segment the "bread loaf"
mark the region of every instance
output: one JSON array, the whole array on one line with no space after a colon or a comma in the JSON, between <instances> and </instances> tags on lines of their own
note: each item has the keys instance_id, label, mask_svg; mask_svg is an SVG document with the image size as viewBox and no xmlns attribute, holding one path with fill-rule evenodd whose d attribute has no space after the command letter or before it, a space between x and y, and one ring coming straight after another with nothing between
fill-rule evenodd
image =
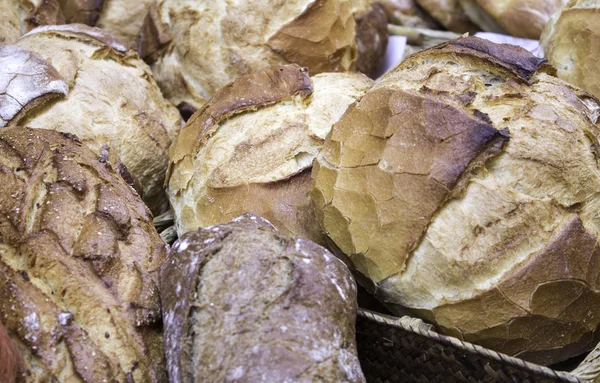
<instances>
[{"instance_id":1,"label":"bread loaf","mask_svg":"<svg viewBox=\"0 0 600 383\"><path fill-rule=\"evenodd\" d=\"M166 257L166 249L152 224L149 211L139 198L112 168L69 134L41 129L15 128L0 130L0 238L0 319L7 327L24 361L19 380L29 382L47 381L120 382L164 382L164 361L160 334L161 312L156 273Z\"/></svg>"},{"instance_id":2,"label":"bread loaf","mask_svg":"<svg viewBox=\"0 0 600 383\"><path fill-rule=\"evenodd\" d=\"M151 6L156 0L138 0L134 1L126 0L104 0L104 4L97 23L94 25L103 29L128 46L133 47L140 32L145 18Z\"/></svg>"},{"instance_id":3,"label":"bread loaf","mask_svg":"<svg viewBox=\"0 0 600 383\"><path fill-rule=\"evenodd\" d=\"M385 10L387 18L389 23L410 27L416 27L432 29L440 29L439 24L419 6L416 0L371 0L374 2L378 2L382 4Z\"/></svg>"},{"instance_id":4,"label":"bread loaf","mask_svg":"<svg viewBox=\"0 0 600 383\"><path fill-rule=\"evenodd\" d=\"M386 305L399 314L408 307L447 334L538 363L549 364L583 353L595 344L593 335L600 321L598 276L600 272L599 221L600 194L598 100L554 76L552 67L520 48L470 37L463 38L414 54L389 73L335 124L313 168L314 187L310 190L318 221L358 270L373 280L371 288Z\"/></svg>"},{"instance_id":5,"label":"bread loaf","mask_svg":"<svg viewBox=\"0 0 600 383\"><path fill-rule=\"evenodd\" d=\"M153 21L170 29L172 40L165 53L152 66L158 83L167 98L180 107L191 106L197 110L221 88L239 76L261 70L271 65L293 63L308 67L310 74L355 70L358 45L362 44L361 52L379 51L387 35L387 29L382 25L376 26L370 25L371 31L363 35L380 37L357 42L356 17L368 12L370 0L314 0L249 2L245 0L236 0L225 3L208 0L179 1L175 0L159 0L159 17ZM383 59L383 55L370 55L377 63L362 63L363 67L371 68ZM161 31L162 27L157 26L144 31ZM141 40L155 40L150 37Z\"/></svg>"},{"instance_id":6,"label":"bread loaf","mask_svg":"<svg viewBox=\"0 0 600 383\"><path fill-rule=\"evenodd\" d=\"M447 29L457 33L474 33L480 29L469 19L461 5L459 0L416 0L418 4L424 8L432 17Z\"/></svg>"},{"instance_id":7,"label":"bread loaf","mask_svg":"<svg viewBox=\"0 0 600 383\"><path fill-rule=\"evenodd\" d=\"M323 248L307 240L289 237L277 231L265 219L252 215L244 215L230 223L187 233L174 244L169 257L161 269L161 295L164 307L165 329L165 348L170 382L365 382L356 354L355 328L356 306L356 286L346 266Z\"/></svg>"},{"instance_id":8,"label":"bread loaf","mask_svg":"<svg viewBox=\"0 0 600 383\"><path fill-rule=\"evenodd\" d=\"M3 383L15 383L17 375L17 365L18 361L16 351L12 343L12 341L9 337L6 329L0 321L0 375Z\"/></svg>"},{"instance_id":9,"label":"bread loaf","mask_svg":"<svg viewBox=\"0 0 600 383\"><path fill-rule=\"evenodd\" d=\"M164 176L168 162L168 149L182 122L177 110L163 98L146 64L138 58L136 54L99 29L77 24L72 25L39 27L15 43L17 47L0 47L0 58L5 64L0 70L0 87L7 88L6 103L0 106L3 126L23 126L57 130L76 134L99 156L106 157L109 150L115 150L132 175L141 183L144 200L156 214L167 208L167 201L163 188ZM33 77L26 75L14 77L14 73L24 72L36 73Z\"/></svg>"},{"instance_id":10,"label":"bread loaf","mask_svg":"<svg viewBox=\"0 0 600 383\"><path fill-rule=\"evenodd\" d=\"M598 63L600 59L600 1L596 0L572 0L559 12L555 14L544 30L541 41L545 56L557 69L557 73L559 77L586 90L600 99L600 73L598 69Z\"/></svg>"},{"instance_id":11,"label":"bread loaf","mask_svg":"<svg viewBox=\"0 0 600 383\"><path fill-rule=\"evenodd\" d=\"M514 36L538 40L542 31L552 15L559 10L566 4L567 0L460 0L462 6L465 11L473 22L486 31L508 34Z\"/></svg>"},{"instance_id":12,"label":"bread loaf","mask_svg":"<svg viewBox=\"0 0 600 383\"><path fill-rule=\"evenodd\" d=\"M259 213L285 232L323 242L322 236L309 204L310 172L312 163L334 122L342 116L348 106L362 96L372 83L366 76L356 73L330 73L317 75L311 78L305 70L296 65L270 67L262 71L240 77L219 91L212 100L193 116L182 130L171 149L167 191L176 219L177 230L180 235L197 228L227 222L245 212Z\"/></svg>"}]
</instances>

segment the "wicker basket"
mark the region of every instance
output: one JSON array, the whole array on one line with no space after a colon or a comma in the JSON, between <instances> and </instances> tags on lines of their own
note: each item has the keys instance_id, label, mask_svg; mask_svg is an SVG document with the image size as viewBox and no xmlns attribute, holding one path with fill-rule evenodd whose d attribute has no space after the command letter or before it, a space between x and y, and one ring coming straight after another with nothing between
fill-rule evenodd
<instances>
[{"instance_id":1,"label":"wicker basket","mask_svg":"<svg viewBox=\"0 0 600 383\"><path fill-rule=\"evenodd\" d=\"M368 382L559 382L600 382L600 345L595 349L571 372L556 371L550 368L526 362L452 337L441 335L433 331L431 326L417 319L406 317L398 318L361 309L357 321L357 344L361 365Z\"/></svg>"}]
</instances>

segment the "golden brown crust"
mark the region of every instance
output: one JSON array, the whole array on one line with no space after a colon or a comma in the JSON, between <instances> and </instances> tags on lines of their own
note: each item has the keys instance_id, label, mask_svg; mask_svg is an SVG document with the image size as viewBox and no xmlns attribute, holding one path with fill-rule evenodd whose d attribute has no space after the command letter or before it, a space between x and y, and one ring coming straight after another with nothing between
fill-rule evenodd
<instances>
[{"instance_id":1,"label":"golden brown crust","mask_svg":"<svg viewBox=\"0 0 600 383\"><path fill-rule=\"evenodd\" d=\"M313 91L307 71L297 65L287 65L285 66L273 66L263 71L241 77L219 90L212 100L194 115L190 119L180 133L170 149L170 161L167 179L171 177L173 166L181 162L188 162L199 146L209 138L211 130L220 122L234 115L275 103L298 94L306 97ZM183 182L174 181L174 192L176 193L187 185L188 180ZM252 93L248 94L247 89L252 89Z\"/></svg>"},{"instance_id":2,"label":"golden brown crust","mask_svg":"<svg viewBox=\"0 0 600 383\"><path fill-rule=\"evenodd\" d=\"M461 6L459 0L416 0L418 4L424 8L431 16L446 28L457 33L476 33L479 29L467 16Z\"/></svg>"},{"instance_id":3,"label":"golden brown crust","mask_svg":"<svg viewBox=\"0 0 600 383\"><path fill-rule=\"evenodd\" d=\"M164 377L160 359L148 360L147 355L160 355L160 351L149 349L161 345L151 341L148 328L161 325L161 311L155 273L165 258L165 246L153 227L149 212L139 198L107 164L102 162L78 140L67 134L39 129L16 128L0 132L1 202L0 234L5 247L0 256L0 318L10 330L21 353L26 355L21 373L59 381L72 374L87 382L131 379L136 382L159 381Z\"/></svg>"},{"instance_id":4,"label":"golden brown crust","mask_svg":"<svg viewBox=\"0 0 600 383\"><path fill-rule=\"evenodd\" d=\"M600 102L586 93L552 76L549 65L524 50L471 37L446 43L411 56L383 78L334 127L314 167L311 195L319 223L359 270L373 280L375 293L396 313L409 308L451 335L539 363L552 364L590 349L600 318L596 310L586 310L599 300L598 283L600 225L597 220L600 185L597 148L600 143L600 128L597 124Z\"/></svg>"},{"instance_id":5,"label":"golden brown crust","mask_svg":"<svg viewBox=\"0 0 600 383\"><path fill-rule=\"evenodd\" d=\"M544 30L540 41L545 55L551 64L556 67L558 76L563 79L590 92L596 97L600 98L600 77L597 70L597 64L600 59L600 2L594 1L572 0L567 5L554 15Z\"/></svg>"},{"instance_id":6,"label":"golden brown crust","mask_svg":"<svg viewBox=\"0 0 600 383\"><path fill-rule=\"evenodd\" d=\"M68 93L68 87L55 68L50 65L41 57L34 53L12 45L1 45L0 50L0 128L16 123L32 108L53 98L64 96Z\"/></svg>"},{"instance_id":7,"label":"golden brown crust","mask_svg":"<svg viewBox=\"0 0 600 383\"><path fill-rule=\"evenodd\" d=\"M354 322L356 313L356 286L347 268L325 249L301 238L292 238L278 231L261 217L245 214L229 223L187 233L174 244L169 258L161 269L161 289L165 310L165 342L170 380L175 383L193 381L297 381L364 382L356 354Z\"/></svg>"},{"instance_id":8,"label":"golden brown crust","mask_svg":"<svg viewBox=\"0 0 600 383\"><path fill-rule=\"evenodd\" d=\"M356 70L365 74L372 78L376 78L386 52L388 40L387 24L388 22L384 7L379 3L374 3L364 12L355 15L355 19L357 24L356 31L356 37L358 53L356 64Z\"/></svg>"}]
</instances>

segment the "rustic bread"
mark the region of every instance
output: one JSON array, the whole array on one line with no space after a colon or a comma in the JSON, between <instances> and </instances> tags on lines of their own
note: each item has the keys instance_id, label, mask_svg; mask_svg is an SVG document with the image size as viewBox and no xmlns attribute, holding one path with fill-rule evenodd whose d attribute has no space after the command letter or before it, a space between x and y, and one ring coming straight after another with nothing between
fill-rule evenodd
<instances>
[{"instance_id":1,"label":"rustic bread","mask_svg":"<svg viewBox=\"0 0 600 383\"><path fill-rule=\"evenodd\" d=\"M319 223L359 271L373 280L372 290L397 314L406 308L437 325L445 333L542 364L550 364L587 351L594 345L594 333L600 320L599 280L600 194L598 100L552 75L553 68L521 48L469 37L463 38L414 54L389 73L335 124L313 168L314 186L310 191Z\"/></svg>"},{"instance_id":2,"label":"rustic bread","mask_svg":"<svg viewBox=\"0 0 600 383\"><path fill-rule=\"evenodd\" d=\"M424 8L432 17L447 29L457 33L474 33L480 29L469 19L461 5L459 0L416 0L418 4Z\"/></svg>"},{"instance_id":3,"label":"rustic bread","mask_svg":"<svg viewBox=\"0 0 600 383\"><path fill-rule=\"evenodd\" d=\"M250 212L264 216L281 230L322 243L323 239L311 209L308 194L311 182L310 171L312 164L333 124L342 116L348 106L361 97L373 82L365 76L357 73L327 73L309 77L305 70L296 65L270 67L262 71L240 77L219 91L214 98L193 116L182 130L171 149L167 191L176 219L177 230L180 235L199 227L228 222L243 213Z\"/></svg>"},{"instance_id":4,"label":"rustic bread","mask_svg":"<svg viewBox=\"0 0 600 383\"><path fill-rule=\"evenodd\" d=\"M167 200L163 190L164 176L168 162L168 149L182 122L177 109L164 99L152 77L150 69L136 54L99 29L77 24L40 27L20 38L15 44L18 48L5 46L0 49L0 59L7 64L0 68L0 88L6 88L10 94L5 97L9 102L0 106L1 124L8 126L24 126L57 130L77 134L81 140L101 157L109 148L117 152L122 161L141 185L144 200L155 214L167 208ZM23 70L37 74L32 77L28 75L14 77Z\"/></svg>"},{"instance_id":5,"label":"rustic bread","mask_svg":"<svg viewBox=\"0 0 600 383\"><path fill-rule=\"evenodd\" d=\"M0 321L0 375L3 383L12 383L16 382L18 362L18 356L6 329Z\"/></svg>"},{"instance_id":6,"label":"rustic bread","mask_svg":"<svg viewBox=\"0 0 600 383\"><path fill-rule=\"evenodd\" d=\"M372 0L372 2L380 2L383 6L389 23L409 27L417 27L431 29L440 29L439 24L428 14L421 7L415 0Z\"/></svg>"},{"instance_id":7,"label":"rustic bread","mask_svg":"<svg viewBox=\"0 0 600 383\"><path fill-rule=\"evenodd\" d=\"M128 0L104 0L104 5L100 14L98 22L94 25L105 30L128 46L133 47L140 32L145 18L150 8L151 4L155 3L155 0L138 0L134 1Z\"/></svg>"},{"instance_id":8,"label":"rustic bread","mask_svg":"<svg viewBox=\"0 0 600 383\"><path fill-rule=\"evenodd\" d=\"M362 44L360 52L380 51L387 36L386 26L366 24L370 29L365 40L357 42L357 34L355 18L369 11L370 0L306 0L288 1L270 0L257 3L244 0L236 0L225 3L208 0L179 1L175 0L160 0L158 4L159 19L150 19L162 26L146 27L144 31L162 31L166 25L172 35L172 40L166 51L152 66L158 83L167 98L180 107L190 106L198 109L221 88L239 76L261 70L271 65L293 63L308 67L310 74L354 70L357 59L357 46ZM369 55L376 63L362 63L363 67L371 68L384 59L382 55ZM371 17L368 19L381 23L381 17ZM158 40L150 37L142 37L142 40Z\"/></svg>"},{"instance_id":9,"label":"rustic bread","mask_svg":"<svg viewBox=\"0 0 600 383\"><path fill-rule=\"evenodd\" d=\"M85 382L119 381L150 382L164 381L164 369L160 330L161 312L156 273L166 257L166 247L155 230L148 210L136 194L109 165L84 146L82 142L68 134L43 129L11 128L0 130L0 235L2 242L0 249L0 319L8 328L24 363L20 376L23 381L67 381L69 376Z\"/></svg>"},{"instance_id":10,"label":"rustic bread","mask_svg":"<svg viewBox=\"0 0 600 383\"><path fill-rule=\"evenodd\" d=\"M486 31L509 34L509 35L538 40L544 27L555 12L559 10L566 4L567 0L460 0L462 6L465 11L473 22Z\"/></svg>"},{"instance_id":11,"label":"rustic bread","mask_svg":"<svg viewBox=\"0 0 600 383\"><path fill-rule=\"evenodd\" d=\"M559 77L586 90L600 99L600 72L597 67L600 60L600 0L572 0L559 12L555 14L546 27L541 38L541 42L545 55L549 62L557 68L557 73Z\"/></svg>"},{"instance_id":12,"label":"rustic bread","mask_svg":"<svg viewBox=\"0 0 600 383\"><path fill-rule=\"evenodd\" d=\"M174 244L169 257L161 269L161 295L164 307L165 329L165 348L169 378L172 383L194 382L365 382L356 353L355 329L356 305L356 285L347 267L325 249L305 239L289 237L273 228L267 221L254 215L246 214L229 223L187 233Z\"/></svg>"}]
</instances>

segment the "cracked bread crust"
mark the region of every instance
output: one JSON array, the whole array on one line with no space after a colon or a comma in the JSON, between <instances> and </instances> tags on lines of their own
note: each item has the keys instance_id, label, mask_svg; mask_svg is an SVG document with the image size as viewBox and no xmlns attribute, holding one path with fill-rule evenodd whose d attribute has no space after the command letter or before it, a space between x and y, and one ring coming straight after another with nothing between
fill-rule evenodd
<instances>
[{"instance_id":1,"label":"cracked bread crust","mask_svg":"<svg viewBox=\"0 0 600 383\"><path fill-rule=\"evenodd\" d=\"M157 273L166 255L166 247L154 229L149 211L137 195L106 162L102 162L77 139L68 134L41 129L13 128L0 131L0 238L0 319L8 328L23 360L20 376L25 381L50 380L64 381L68 376L83 382L116 381L156 382L165 380L160 332L161 316Z\"/></svg>"},{"instance_id":2,"label":"cracked bread crust","mask_svg":"<svg viewBox=\"0 0 600 383\"><path fill-rule=\"evenodd\" d=\"M542 364L551 364L592 349L600 315L595 303L600 297L597 281L600 265L596 248L600 232L598 213L600 194L598 99L552 76L555 70L523 49L470 37L443 44L411 56L377 83L334 127L314 167L311 195L319 223L360 272L371 278L376 295L398 314L408 308L453 336Z\"/></svg>"},{"instance_id":3,"label":"cracked bread crust","mask_svg":"<svg viewBox=\"0 0 600 383\"><path fill-rule=\"evenodd\" d=\"M168 186L167 190L175 215L179 235L197 228L227 222L245 212L259 213L284 232L308 238L318 243L324 243L324 238L315 221L308 197L311 179L310 174L312 163L333 123L339 119L349 105L359 99L373 82L365 76L357 73L330 73L309 77L305 70L296 65L272 66L260 72L240 77L218 92L215 97L190 119L171 148L171 162L167 178Z\"/></svg>"},{"instance_id":4,"label":"cracked bread crust","mask_svg":"<svg viewBox=\"0 0 600 383\"><path fill-rule=\"evenodd\" d=\"M155 214L165 211L168 203L163 187L165 171L168 165L168 149L182 122L180 115L174 106L164 99L151 74L150 68L132 51L102 30L80 24L38 27L14 43L21 49L31 52L39 61L21 62L8 58L15 71L31 69L41 77L46 73L49 78L66 85L68 89L61 88L61 97L47 98L58 92L51 92L47 84L29 76L24 78L8 90L15 98L25 94L35 101L45 101L33 108L28 104L8 121L8 126L23 126L63 131L75 134L102 158L107 150L116 152L133 177L140 183L143 199ZM4 73L1 81L11 77L11 73ZM39 92L43 95L34 98ZM125 81L129 86L123 87Z\"/></svg>"},{"instance_id":5,"label":"cracked bread crust","mask_svg":"<svg viewBox=\"0 0 600 383\"><path fill-rule=\"evenodd\" d=\"M278 231L266 220L251 214L246 214L228 223L187 233L174 244L168 259L161 269L161 292L165 316L165 347L169 376L173 383L196 381L281 382L290 381L365 382L357 357L354 325L357 307L355 282L344 264L325 249L305 239L290 237Z\"/></svg>"}]
</instances>

